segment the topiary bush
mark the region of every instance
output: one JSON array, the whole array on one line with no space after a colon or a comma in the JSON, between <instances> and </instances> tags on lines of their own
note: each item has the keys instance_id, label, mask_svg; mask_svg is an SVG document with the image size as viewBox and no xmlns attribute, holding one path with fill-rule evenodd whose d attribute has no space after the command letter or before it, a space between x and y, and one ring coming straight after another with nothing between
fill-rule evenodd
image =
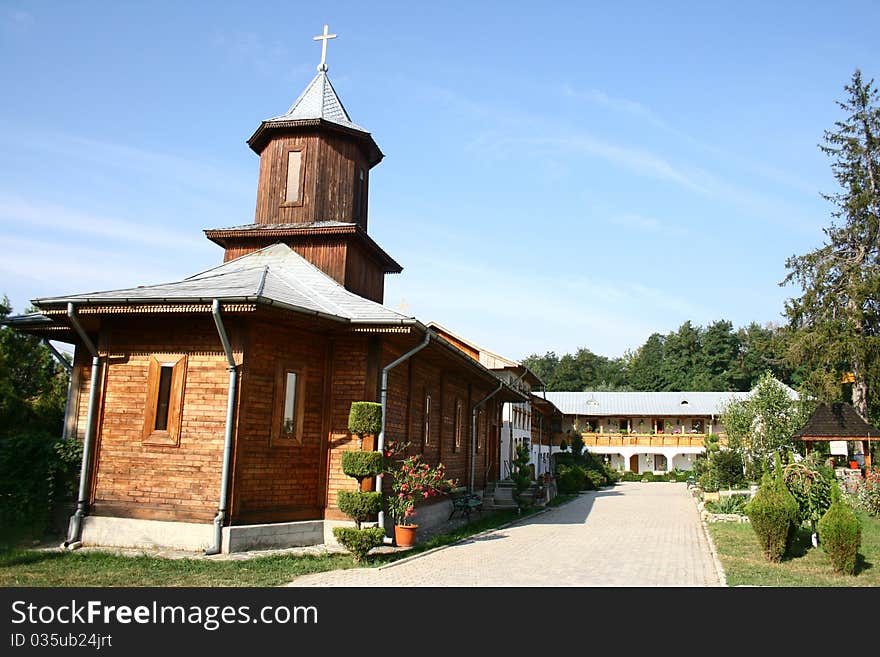
<instances>
[{"instance_id":1,"label":"topiary bush","mask_svg":"<svg viewBox=\"0 0 880 657\"><path fill-rule=\"evenodd\" d=\"M647 471L640 474L640 481L654 482L656 478L652 471Z\"/></svg>"},{"instance_id":2,"label":"topiary bush","mask_svg":"<svg viewBox=\"0 0 880 657\"><path fill-rule=\"evenodd\" d=\"M745 506L744 510L749 519L765 557L772 562L780 562L794 537L800 523L798 503L780 480L774 480L769 474L765 474L757 492L750 502Z\"/></svg>"},{"instance_id":3,"label":"topiary bush","mask_svg":"<svg viewBox=\"0 0 880 657\"><path fill-rule=\"evenodd\" d=\"M381 492L370 492L340 491L337 494L337 505L339 510L354 520L358 529L361 529L361 523L370 520L374 517L382 510L383 498Z\"/></svg>"},{"instance_id":4,"label":"topiary bush","mask_svg":"<svg viewBox=\"0 0 880 657\"><path fill-rule=\"evenodd\" d=\"M850 508L841 502L838 488L835 481L832 491L833 503L818 522L818 529L819 541L830 560L833 568L836 572L851 575L855 573L858 551L861 541L861 524L857 517Z\"/></svg>"},{"instance_id":5,"label":"topiary bush","mask_svg":"<svg viewBox=\"0 0 880 657\"><path fill-rule=\"evenodd\" d=\"M362 562L372 548L382 546L385 533L384 529L377 527L373 528L359 529L348 527L334 527L333 533L339 543L343 545L353 555L355 562Z\"/></svg>"},{"instance_id":6,"label":"topiary bush","mask_svg":"<svg viewBox=\"0 0 880 657\"><path fill-rule=\"evenodd\" d=\"M385 468L385 463L384 458L381 452L373 451L364 451L356 450L342 452L342 468L344 473L348 476L355 478L360 484L363 479L370 477L374 477L382 473Z\"/></svg>"},{"instance_id":7,"label":"topiary bush","mask_svg":"<svg viewBox=\"0 0 880 657\"><path fill-rule=\"evenodd\" d=\"M382 415L381 404L373 402L361 401L356 401L351 403L350 412L348 423L348 428L351 433L359 437L359 450L363 445L363 439L365 435L379 435L382 425Z\"/></svg>"}]
</instances>

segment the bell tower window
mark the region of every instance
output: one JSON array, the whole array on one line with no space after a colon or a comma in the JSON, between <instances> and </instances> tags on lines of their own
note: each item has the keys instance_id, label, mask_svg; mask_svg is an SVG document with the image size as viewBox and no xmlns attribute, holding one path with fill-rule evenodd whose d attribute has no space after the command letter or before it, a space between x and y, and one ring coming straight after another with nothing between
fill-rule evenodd
<instances>
[{"instance_id":1,"label":"bell tower window","mask_svg":"<svg viewBox=\"0 0 880 657\"><path fill-rule=\"evenodd\" d=\"M285 204L302 204L301 184L302 152L300 151L290 150L287 155L287 169L285 195L284 200Z\"/></svg>"},{"instance_id":2,"label":"bell tower window","mask_svg":"<svg viewBox=\"0 0 880 657\"><path fill-rule=\"evenodd\" d=\"M363 220L364 210L365 172L363 168L358 167L356 170L355 193L354 214L354 220Z\"/></svg>"}]
</instances>

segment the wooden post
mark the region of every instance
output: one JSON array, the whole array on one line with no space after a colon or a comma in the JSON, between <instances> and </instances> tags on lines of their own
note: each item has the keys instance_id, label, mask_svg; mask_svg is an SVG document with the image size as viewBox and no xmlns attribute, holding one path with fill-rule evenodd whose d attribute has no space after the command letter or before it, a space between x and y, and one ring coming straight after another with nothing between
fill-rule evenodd
<instances>
[{"instance_id":1,"label":"wooden post","mask_svg":"<svg viewBox=\"0 0 880 657\"><path fill-rule=\"evenodd\" d=\"M870 440L862 440L863 446L863 450L865 457L864 464L867 472L872 466L872 462L870 450Z\"/></svg>"}]
</instances>

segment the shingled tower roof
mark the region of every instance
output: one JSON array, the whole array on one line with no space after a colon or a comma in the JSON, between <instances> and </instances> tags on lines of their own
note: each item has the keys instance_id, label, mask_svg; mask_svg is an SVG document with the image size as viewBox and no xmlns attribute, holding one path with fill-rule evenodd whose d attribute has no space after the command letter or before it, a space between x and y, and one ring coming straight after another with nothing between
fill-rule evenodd
<instances>
[{"instance_id":1,"label":"shingled tower roof","mask_svg":"<svg viewBox=\"0 0 880 657\"><path fill-rule=\"evenodd\" d=\"M804 427L792 436L797 440L853 440L880 439L880 430L863 420L848 403L836 403L832 404L822 403L814 412Z\"/></svg>"},{"instance_id":2,"label":"shingled tower roof","mask_svg":"<svg viewBox=\"0 0 880 657\"><path fill-rule=\"evenodd\" d=\"M342 104L325 71L319 71L292 105L285 114L270 118L264 122L268 123L307 120L322 120L362 132L368 132L364 128L353 122Z\"/></svg>"}]
</instances>

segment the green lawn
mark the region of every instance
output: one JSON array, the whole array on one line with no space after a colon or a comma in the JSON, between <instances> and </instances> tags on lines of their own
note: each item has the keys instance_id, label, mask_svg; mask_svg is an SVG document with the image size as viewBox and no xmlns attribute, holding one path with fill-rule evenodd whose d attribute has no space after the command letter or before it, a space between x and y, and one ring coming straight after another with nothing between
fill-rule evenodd
<instances>
[{"instance_id":1,"label":"green lawn","mask_svg":"<svg viewBox=\"0 0 880 657\"><path fill-rule=\"evenodd\" d=\"M283 584L300 575L357 566L348 554L295 556L277 555L238 561L216 561L204 559L170 559L145 556L131 557L96 551L43 551L9 548L0 550L0 586L271 586ZM488 514L450 533L438 535L417 545L410 550L393 553L371 555L363 566L378 566L434 548L452 543L477 533L535 513L537 508L518 515L515 510ZM558 496L550 505L556 506L577 496Z\"/></svg>"},{"instance_id":2,"label":"green lawn","mask_svg":"<svg viewBox=\"0 0 880 657\"><path fill-rule=\"evenodd\" d=\"M880 586L880 520L857 511L862 524L862 540L856 574L852 576L834 574L827 557L821 547L812 548L809 530L802 529L799 536L799 544L793 554L776 564L766 561L761 552L753 530L749 524L719 523L710 523L708 527L727 577L728 586L744 585L784 587L829 587Z\"/></svg>"}]
</instances>

